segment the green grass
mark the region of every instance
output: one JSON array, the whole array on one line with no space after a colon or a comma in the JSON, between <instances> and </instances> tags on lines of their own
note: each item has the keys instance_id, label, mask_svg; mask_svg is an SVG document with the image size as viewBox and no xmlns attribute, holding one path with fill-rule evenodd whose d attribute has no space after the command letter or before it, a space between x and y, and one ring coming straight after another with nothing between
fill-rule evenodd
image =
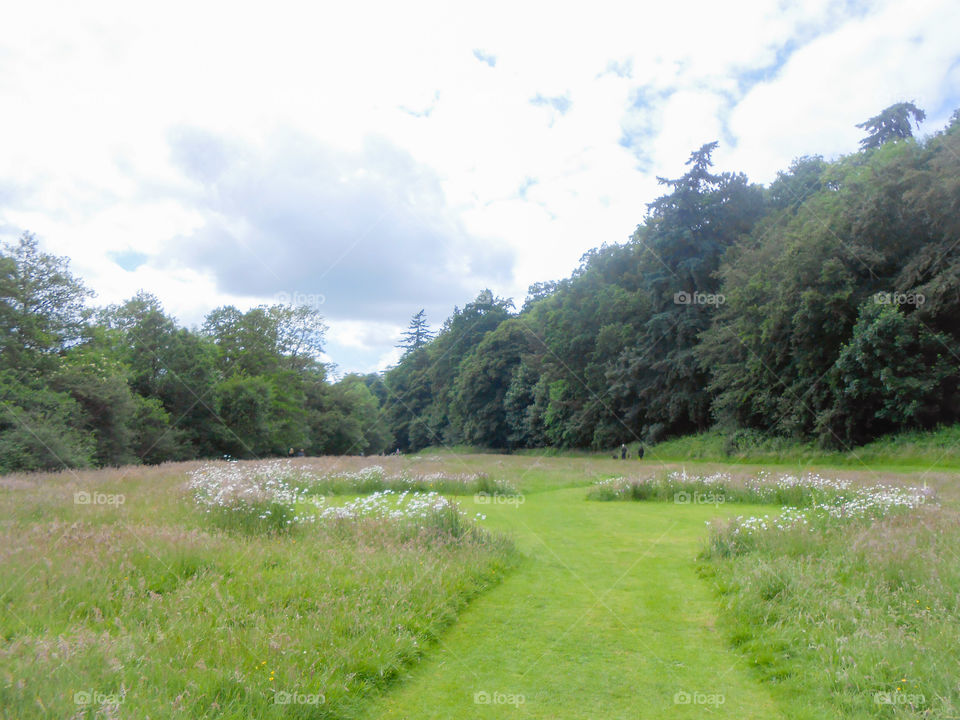
<instances>
[{"instance_id":1,"label":"green grass","mask_svg":"<svg viewBox=\"0 0 960 720\"><path fill-rule=\"evenodd\" d=\"M826 451L811 443L801 443L780 438L765 438L755 433L742 433L726 434L716 431L673 439L647 447L645 459L660 462L692 461L758 465L809 466L859 469L878 468L907 469L960 469L960 425L930 431L912 431L887 436L862 446L841 451ZM630 452L635 452L635 443Z\"/></svg>"},{"instance_id":2,"label":"green grass","mask_svg":"<svg viewBox=\"0 0 960 720\"><path fill-rule=\"evenodd\" d=\"M504 481L492 479L486 473L456 473L450 472L418 473L405 472L395 475L390 475L377 466L369 471L358 473L332 472L306 483L307 492L316 495L342 495L363 494L386 490L416 492L435 492L447 495L500 494L509 494L515 492L514 488Z\"/></svg>"},{"instance_id":3,"label":"green grass","mask_svg":"<svg viewBox=\"0 0 960 720\"><path fill-rule=\"evenodd\" d=\"M323 507L353 502L358 486L340 482L366 465L383 465L385 477L478 478L510 493L454 496L468 518L485 514L478 531L471 521L400 524L376 520L221 527L192 503L185 473L197 464L0 479L0 717L307 718L693 718L948 717L957 714L960 574L957 476L898 473L907 485L932 481L949 506L813 533L772 534L735 552L711 553L707 522L743 514L776 514L776 506L748 504L754 495L737 495L740 481L754 474L746 465L686 464L691 475L724 471L733 478L723 503L589 502L586 495L601 481L640 474L663 478L683 466L582 456L429 454L415 457L305 459L307 469L336 480ZM83 490L123 496L123 503L76 506L73 493ZM876 694L895 700L923 693L923 706L876 705ZM895 475L844 470L843 477L870 484ZM74 705L76 692L99 693L99 706ZM295 515L316 509L308 492L294 505ZM666 484L654 494L668 500L677 489Z\"/></svg>"},{"instance_id":4,"label":"green grass","mask_svg":"<svg viewBox=\"0 0 960 720\"><path fill-rule=\"evenodd\" d=\"M0 706L4 717L311 718L361 716L364 699L389 685L401 669L421 656L474 596L500 581L514 560L509 541L483 532L418 532L386 520L337 521L274 532L272 527L239 527L224 531L193 505L180 473L139 469L129 476L113 473L19 479L0 494L3 521L0 527L0 653ZM121 505L74 505L73 493L95 479L99 493L124 496ZM75 703L85 692L96 699L90 706Z\"/></svg>"},{"instance_id":5,"label":"green grass","mask_svg":"<svg viewBox=\"0 0 960 720\"><path fill-rule=\"evenodd\" d=\"M958 684L960 633L960 565L956 548L960 546L960 516L953 510L927 505L912 513L894 515L871 524L857 523L812 531L806 528L768 534L748 550L729 554L727 541L718 538L703 555L702 575L716 587L722 603L724 621L730 638L756 670L760 680L774 689L790 717L799 720L826 718L948 718L960 716L960 691Z\"/></svg>"},{"instance_id":6,"label":"green grass","mask_svg":"<svg viewBox=\"0 0 960 720\"><path fill-rule=\"evenodd\" d=\"M711 716L777 719L779 710L738 653L727 645L715 626L716 608L712 591L697 575L695 557L704 537L704 523L718 513L714 507L584 502L584 487L536 492L521 506L491 506L485 523L512 534L527 559L503 583L476 600L442 639L438 651L425 658L393 691L380 697L369 717L390 718L697 718ZM689 693L691 698L723 700L723 705L676 704L677 693Z\"/></svg>"},{"instance_id":7,"label":"green grass","mask_svg":"<svg viewBox=\"0 0 960 720\"><path fill-rule=\"evenodd\" d=\"M745 431L727 432L715 430L644 445L645 455L641 463L716 463L726 465L843 468L855 470L888 469L905 471L960 470L960 424L929 431L911 431L888 435L865 445L836 451L825 450L813 442L800 442L784 438L767 437L758 432ZM523 457L604 460L619 456L619 448L599 450L554 448L518 449L513 455ZM428 448L419 452L420 457L457 457L465 455L493 454L491 450L466 446L448 448ZM627 444L631 462L635 462L639 443L634 442Z\"/></svg>"}]
</instances>

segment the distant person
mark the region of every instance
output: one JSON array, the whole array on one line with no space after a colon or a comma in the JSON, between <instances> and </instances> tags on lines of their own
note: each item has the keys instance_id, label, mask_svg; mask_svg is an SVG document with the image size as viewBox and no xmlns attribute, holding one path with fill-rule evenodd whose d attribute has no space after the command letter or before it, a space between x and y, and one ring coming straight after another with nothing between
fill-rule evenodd
<instances>
[{"instance_id":1,"label":"distant person","mask_svg":"<svg viewBox=\"0 0 960 720\"><path fill-rule=\"evenodd\" d=\"M627 453L627 447L625 443L624 442L621 446L620 451L620 459L622 460L626 459Z\"/></svg>"},{"instance_id":2,"label":"distant person","mask_svg":"<svg viewBox=\"0 0 960 720\"><path fill-rule=\"evenodd\" d=\"M644 449L642 445L638 446L637 457L638 460L643 459L644 455Z\"/></svg>"},{"instance_id":3,"label":"distant person","mask_svg":"<svg viewBox=\"0 0 960 720\"><path fill-rule=\"evenodd\" d=\"M296 454L297 457L305 457L305 451L302 447Z\"/></svg>"},{"instance_id":4,"label":"distant person","mask_svg":"<svg viewBox=\"0 0 960 720\"><path fill-rule=\"evenodd\" d=\"M293 447L290 447L288 453L288 457L294 457L295 453L295 451Z\"/></svg>"}]
</instances>

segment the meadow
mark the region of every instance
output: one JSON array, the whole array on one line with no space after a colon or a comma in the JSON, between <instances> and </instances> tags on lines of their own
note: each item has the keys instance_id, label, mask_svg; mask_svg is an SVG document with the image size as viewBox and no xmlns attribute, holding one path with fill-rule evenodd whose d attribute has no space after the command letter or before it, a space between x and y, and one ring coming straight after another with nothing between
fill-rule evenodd
<instances>
[{"instance_id":1,"label":"meadow","mask_svg":"<svg viewBox=\"0 0 960 720\"><path fill-rule=\"evenodd\" d=\"M953 473L809 468L796 472L744 465L655 463L594 458L445 454L177 464L0 477L0 712L4 718L424 718L473 717L575 718L698 717L765 718L960 717L960 607L958 486Z\"/></svg>"}]
</instances>

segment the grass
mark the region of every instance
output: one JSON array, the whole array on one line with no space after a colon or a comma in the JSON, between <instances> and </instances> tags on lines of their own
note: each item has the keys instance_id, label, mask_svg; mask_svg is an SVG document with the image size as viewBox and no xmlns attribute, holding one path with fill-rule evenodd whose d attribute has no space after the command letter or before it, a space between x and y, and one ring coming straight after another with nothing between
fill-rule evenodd
<instances>
[{"instance_id":1,"label":"grass","mask_svg":"<svg viewBox=\"0 0 960 720\"><path fill-rule=\"evenodd\" d=\"M194 504L181 471L171 468L95 474L5 479L0 530L0 596L5 611L0 616L0 705L6 718L57 717L309 718L362 716L361 705L370 694L388 686L400 670L423 654L474 595L499 582L514 560L510 543L485 531L442 532L436 526L412 527L384 516L345 517L286 528L249 525L225 530ZM92 498L115 498L112 504L74 504L74 493L98 479Z\"/></svg>"},{"instance_id":2,"label":"grass","mask_svg":"<svg viewBox=\"0 0 960 720\"><path fill-rule=\"evenodd\" d=\"M668 440L645 448L647 459L657 462L698 461L771 466L808 466L862 469L892 468L899 469L960 469L960 424L931 431L913 431L889 435L859 447L837 451L824 450L813 443L803 443L781 438L766 438L757 433L740 432L732 434L715 431ZM636 452L635 443L629 450Z\"/></svg>"},{"instance_id":3,"label":"grass","mask_svg":"<svg viewBox=\"0 0 960 720\"><path fill-rule=\"evenodd\" d=\"M768 437L758 432L746 431L727 432L715 430L644 445L644 464L707 463L764 467L831 468L870 471L885 469L900 471L960 471L960 424L927 431L909 431L888 435L865 445L839 450L826 450L811 442L801 442L786 438ZM600 450L553 448L515 450L516 457L559 458L600 461L619 456L619 448ZM420 451L420 457L443 459L469 455L492 454L490 450L466 446L448 448L428 448ZM639 443L628 443L629 458L635 462Z\"/></svg>"},{"instance_id":4,"label":"grass","mask_svg":"<svg viewBox=\"0 0 960 720\"><path fill-rule=\"evenodd\" d=\"M515 493L514 488L504 481L492 479L485 473L458 473L447 471L413 473L408 471L390 475L378 464L357 472L332 472L312 479L306 483L307 493L323 495L359 494L387 490L417 492L434 492L450 495L470 495L482 493L491 495Z\"/></svg>"},{"instance_id":5,"label":"grass","mask_svg":"<svg viewBox=\"0 0 960 720\"><path fill-rule=\"evenodd\" d=\"M597 500L642 500L739 506L743 503L770 502L764 514L742 514L714 525L702 554L701 574L713 583L722 602L728 635L780 702L787 718L946 718L960 715L956 650L960 637L960 556L960 514L936 503L930 489L860 484L813 475L775 477L770 474L738 481L723 472L705 476L672 471L632 479L618 478L596 484L587 496Z\"/></svg>"},{"instance_id":6,"label":"grass","mask_svg":"<svg viewBox=\"0 0 960 720\"><path fill-rule=\"evenodd\" d=\"M199 464L0 478L0 717L398 718L497 717L538 718L784 718L949 717L957 714L960 575L957 475L836 471L843 482L816 491L788 484L760 493L751 484L757 473L746 465L626 463L606 457L426 454L413 457L297 459L295 472L251 472L252 463L216 464L257 481L213 486L212 503L195 503ZM944 505L844 522L751 524L738 516L777 516L776 503L790 502L807 513L860 500L860 485L926 483L936 488ZM431 489L408 479L442 483L447 498L410 492ZM596 499L660 499L668 502L585 502L591 491Z\"/></svg>"},{"instance_id":7,"label":"grass","mask_svg":"<svg viewBox=\"0 0 960 720\"><path fill-rule=\"evenodd\" d=\"M717 529L713 543L703 554L702 571L721 597L724 620L732 641L756 670L761 681L775 689L792 718L947 718L960 716L960 693L956 682L960 665L956 650L960 641L960 571L956 547L960 547L960 517L954 509L926 505L911 513L894 515L871 523L854 523L826 528L799 527L764 534L763 540L737 553L730 553L729 528Z\"/></svg>"},{"instance_id":8,"label":"grass","mask_svg":"<svg viewBox=\"0 0 960 720\"><path fill-rule=\"evenodd\" d=\"M679 504L723 504L731 502L782 506L797 517L807 517L818 514L828 518L857 516L880 517L894 508L911 509L935 497L935 491L927 485L912 487L880 483L871 485L857 484L847 480L808 473L800 475L784 474L777 476L764 471L753 477L736 479L727 473L690 474L684 471L666 471L629 478L621 476L596 483L587 494L588 499L605 501L620 500L670 501ZM810 508L812 512L799 512L801 508Z\"/></svg>"},{"instance_id":9,"label":"grass","mask_svg":"<svg viewBox=\"0 0 960 720\"><path fill-rule=\"evenodd\" d=\"M404 680L372 705L370 718L631 718L698 718L710 715L777 720L781 715L765 688L755 681L745 660L717 633L715 600L708 585L697 576L695 557L704 535L705 521L717 515L716 507L631 503L584 503L584 487L540 491L526 496L525 504L489 506L485 525L511 533L526 559L498 586L477 599L443 638L437 651L406 672Z\"/></svg>"}]
</instances>

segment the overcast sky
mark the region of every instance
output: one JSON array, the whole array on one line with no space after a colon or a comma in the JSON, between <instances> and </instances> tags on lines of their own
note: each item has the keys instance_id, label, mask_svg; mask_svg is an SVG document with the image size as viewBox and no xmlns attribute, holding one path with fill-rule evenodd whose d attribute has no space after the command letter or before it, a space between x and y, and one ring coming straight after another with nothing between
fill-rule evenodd
<instances>
[{"instance_id":1,"label":"overcast sky","mask_svg":"<svg viewBox=\"0 0 960 720\"><path fill-rule=\"evenodd\" d=\"M566 277L590 247L627 240L658 191L655 176L678 176L691 150L717 139L716 166L767 183L797 155L854 152L862 132L853 126L899 100L913 100L929 114L921 135L940 129L960 102L960 5L957 0L664 2L286 3L126 2L7 3L0 26L0 236L10 239L30 229L46 251L70 257L72 270L97 292L96 304L116 303L145 288L185 325L196 325L217 305L251 306L290 299L319 305L328 322L327 355L344 372L378 370L397 358L393 345L411 316L422 307L434 326L486 287L521 304L530 283Z\"/></svg>"}]
</instances>

